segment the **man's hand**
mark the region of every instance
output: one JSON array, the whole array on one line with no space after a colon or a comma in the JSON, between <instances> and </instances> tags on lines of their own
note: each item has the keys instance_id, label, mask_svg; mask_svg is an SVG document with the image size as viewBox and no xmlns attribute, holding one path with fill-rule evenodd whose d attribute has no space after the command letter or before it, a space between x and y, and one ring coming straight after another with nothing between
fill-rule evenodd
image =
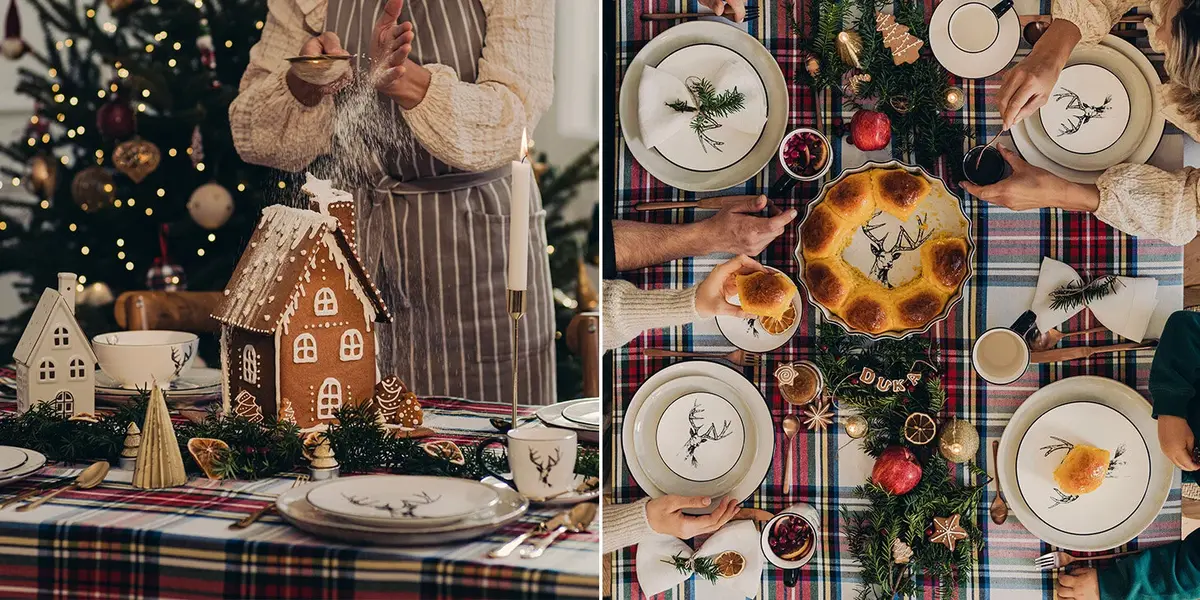
<instances>
[{"instance_id":1,"label":"man's hand","mask_svg":"<svg viewBox=\"0 0 1200 600\"><path fill-rule=\"evenodd\" d=\"M707 245L695 254L703 255L715 252L725 252L754 256L759 254L785 230L786 226L794 220L797 215L796 209L788 209L768 218L755 215L767 207L767 198L761 195L729 197L716 215L698 223L701 243Z\"/></svg>"},{"instance_id":2,"label":"man's hand","mask_svg":"<svg viewBox=\"0 0 1200 600\"><path fill-rule=\"evenodd\" d=\"M700 0L700 4L705 6L712 10L715 15L722 15L728 6L734 13L731 19L736 22L744 22L746 11L745 5L747 0Z\"/></svg>"},{"instance_id":3,"label":"man's hand","mask_svg":"<svg viewBox=\"0 0 1200 600\"><path fill-rule=\"evenodd\" d=\"M1162 452L1177 466L1184 471L1193 471L1200 470L1200 466L1193 458L1195 440L1194 433L1184 418L1161 414L1158 418L1158 435Z\"/></svg>"},{"instance_id":4,"label":"man's hand","mask_svg":"<svg viewBox=\"0 0 1200 600\"><path fill-rule=\"evenodd\" d=\"M404 0L388 0L374 26L369 51L373 81L377 90L389 95L395 95L391 89L403 78L407 70L406 65L415 35L412 22L397 23L404 5Z\"/></svg>"},{"instance_id":5,"label":"man's hand","mask_svg":"<svg viewBox=\"0 0 1200 600\"><path fill-rule=\"evenodd\" d=\"M697 516L684 515L681 511L687 508L703 508L710 505L712 499L705 497L688 497L672 495L666 495L651 500L646 504L647 520L650 526L655 532L673 536L683 540L690 539L695 536L714 532L719 529L735 516L738 510L738 502L730 497L723 498L713 512L707 515Z\"/></svg>"},{"instance_id":6,"label":"man's hand","mask_svg":"<svg viewBox=\"0 0 1200 600\"><path fill-rule=\"evenodd\" d=\"M1070 573L1063 573L1059 575L1056 590L1058 598L1069 600L1100 600L1097 570L1091 568L1077 569Z\"/></svg>"},{"instance_id":7,"label":"man's hand","mask_svg":"<svg viewBox=\"0 0 1200 600\"><path fill-rule=\"evenodd\" d=\"M1045 208L1061 208L1067 210L1094 212L1099 206L1099 193L1097 187L1071 183L1046 170L1029 164L1016 153L1003 146L997 146L1005 161L1010 165L1012 172L1009 177L995 184L980 186L967 182L960 182L964 189L984 201L1018 211Z\"/></svg>"},{"instance_id":8,"label":"man's hand","mask_svg":"<svg viewBox=\"0 0 1200 600\"><path fill-rule=\"evenodd\" d=\"M738 255L715 268L698 287L696 294L696 310L701 317L706 318L718 315L727 315L742 318L750 316L738 306L733 305L726 301L728 297L736 294L736 275L765 271L765 267L745 255Z\"/></svg>"}]
</instances>

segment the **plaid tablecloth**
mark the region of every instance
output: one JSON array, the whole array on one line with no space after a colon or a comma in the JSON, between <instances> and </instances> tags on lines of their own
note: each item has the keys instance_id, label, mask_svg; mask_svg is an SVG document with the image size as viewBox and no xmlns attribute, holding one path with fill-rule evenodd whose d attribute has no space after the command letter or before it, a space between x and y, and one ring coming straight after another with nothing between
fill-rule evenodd
<instances>
[{"instance_id":1,"label":"plaid tablecloth","mask_svg":"<svg viewBox=\"0 0 1200 600\"><path fill-rule=\"evenodd\" d=\"M975 461L994 473L988 450L1022 400L1042 385L1078 374L1100 374L1127 383L1146 395L1151 353L1126 354L1066 364L1034 366L1020 381L1005 387L988 385L975 375L968 356L972 340L988 327L1009 323L1030 304L1041 258L1048 255L1090 274L1114 273L1156 277L1160 283L1158 308L1150 330L1155 337L1167 315L1182 306L1182 250L1152 240L1127 237L1090 216L1052 211L1014 212L967 198L964 204L973 221L977 252L974 278L967 287L963 302L929 334L940 343L950 401L946 413L976 423L984 440ZM796 438L797 486L790 497L782 490L784 452L777 452L767 478L744 505L776 511L798 500L815 505L822 517L820 552L803 571L798 597L787 595L779 569L767 568L759 590L759 598L853 598L861 573L846 547L838 510L862 506L851 490L868 476L872 462L836 425L824 433L803 432ZM725 352L733 349L710 321L680 328L648 332L612 355L613 440L606 448L616 502L631 502L643 496L626 465L619 440L625 408L641 383L670 362L643 356L645 347ZM990 487L977 516L986 540L975 571L961 578L959 598L1052 598L1054 577L1034 570L1032 558L1050 549L1013 518L996 527L986 515L994 490ZM758 2L762 17L744 27L774 54L790 84L790 127L808 124L829 133L834 120L845 121L852 115L833 94L814 92L790 82L799 68L798 41L788 29L780 2ZM617 120L607 121L616 177L615 218L683 222L705 218L711 214L692 210L634 214L631 209L638 202L692 199L693 195L665 186L638 165L624 144ZM642 11L696 10L696 2L623 0L616 10L615 77L618 85L635 53L668 25L640 22ZM755 383L764 391L776 423L788 412L770 374L778 363L807 357L813 343L818 312L808 305L795 339L769 356ZM955 114L981 140L999 131L1000 121L994 100L1000 76L985 80L957 82L967 93L967 107ZM712 256L682 260L624 275L643 288L691 287L728 256ZM1180 538L1180 496L1177 482L1159 518L1128 547L1152 546ZM615 598L642 598L634 573L635 548L615 554L612 590ZM795 276L796 227L791 227L758 258ZM889 160L890 151L863 153L844 143L835 143L833 174L871 159ZM1152 162L1166 169L1182 165L1182 136L1170 126ZM762 193L781 172L775 163L745 184L714 195ZM1049 4L1017 0L1017 10L1023 14L1049 13ZM696 586L687 583L663 595L670 598L697 598ZM792 198L813 198L819 186L803 183ZM1064 330L1095 325L1088 314L1066 324ZM776 427L776 448L783 448L783 435ZM789 203L804 212L799 200Z\"/></svg>"},{"instance_id":2,"label":"plaid tablecloth","mask_svg":"<svg viewBox=\"0 0 1200 600\"><path fill-rule=\"evenodd\" d=\"M537 560L486 558L487 551L554 514L553 510L532 510L517 522L485 538L451 545L407 548L358 547L316 538L291 526L272 513L243 531L227 526L291 488L293 479L273 478L250 482L192 479L186 487L147 491L128 486L132 472L113 470L102 488L67 492L31 512L0 511L0 598L95 598L102 599L155 598L288 598L365 599L422 598L463 600L481 598L595 598L598 585L598 533L568 534ZM473 443L494 432L486 419L509 414L510 407L446 398L422 399L427 425L440 433L437 438ZM79 468L48 467L40 475L0 489L0 500L54 477L75 475Z\"/></svg>"}]
</instances>

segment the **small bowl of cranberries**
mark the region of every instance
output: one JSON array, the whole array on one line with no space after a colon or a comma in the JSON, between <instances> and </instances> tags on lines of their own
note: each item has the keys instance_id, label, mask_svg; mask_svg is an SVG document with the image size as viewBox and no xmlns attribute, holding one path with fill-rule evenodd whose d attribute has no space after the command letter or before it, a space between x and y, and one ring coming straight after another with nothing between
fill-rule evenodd
<instances>
[{"instance_id":1,"label":"small bowl of cranberries","mask_svg":"<svg viewBox=\"0 0 1200 600\"><path fill-rule=\"evenodd\" d=\"M790 509L777 515L769 521L763 529L761 536L761 548L768 562L777 567L784 569L794 569L806 565L815 553L818 542L815 523L816 515L802 514L809 512L815 513L815 509L804 505L805 510L794 512Z\"/></svg>"},{"instance_id":2,"label":"small bowl of cranberries","mask_svg":"<svg viewBox=\"0 0 1200 600\"><path fill-rule=\"evenodd\" d=\"M831 163L831 147L827 138L817 130L805 126L789 132L780 144L778 158L785 171L793 178L800 181L813 181L821 178L829 171Z\"/></svg>"}]
</instances>

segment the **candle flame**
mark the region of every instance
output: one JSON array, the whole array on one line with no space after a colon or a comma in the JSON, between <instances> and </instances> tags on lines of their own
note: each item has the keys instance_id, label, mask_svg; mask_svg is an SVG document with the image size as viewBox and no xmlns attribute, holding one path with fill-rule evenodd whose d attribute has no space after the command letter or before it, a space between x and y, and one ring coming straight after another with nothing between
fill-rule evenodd
<instances>
[{"instance_id":1,"label":"candle flame","mask_svg":"<svg viewBox=\"0 0 1200 600\"><path fill-rule=\"evenodd\" d=\"M529 146L528 141L527 130L523 128L519 157L522 162L526 160L528 157Z\"/></svg>"}]
</instances>

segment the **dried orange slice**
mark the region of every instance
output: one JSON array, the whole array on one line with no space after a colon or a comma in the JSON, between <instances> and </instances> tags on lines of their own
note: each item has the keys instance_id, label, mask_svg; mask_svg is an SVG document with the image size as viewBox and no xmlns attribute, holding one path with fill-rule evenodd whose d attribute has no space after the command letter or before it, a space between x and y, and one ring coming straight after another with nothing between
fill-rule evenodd
<instances>
[{"instance_id":1,"label":"dried orange slice","mask_svg":"<svg viewBox=\"0 0 1200 600\"><path fill-rule=\"evenodd\" d=\"M905 439L911 443L917 445L924 445L930 443L934 438L936 434L936 424L932 417L924 413L917 412L912 414L906 419L903 430Z\"/></svg>"},{"instance_id":2,"label":"dried orange slice","mask_svg":"<svg viewBox=\"0 0 1200 600\"><path fill-rule=\"evenodd\" d=\"M746 562L744 557L739 553L735 551L726 551L716 556L714 560L719 576L725 578L734 577L742 573L745 567Z\"/></svg>"},{"instance_id":3,"label":"dried orange slice","mask_svg":"<svg viewBox=\"0 0 1200 600\"><path fill-rule=\"evenodd\" d=\"M768 317L766 316L760 317L760 323L763 329L773 335L778 335L784 333L795 322L796 316L795 304L787 308L780 318Z\"/></svg>"},{"instance_id":4,"label":"dried orange slice","mask_svg":"<svg viewBox=\"0 0 1200 600\"><path fill-rule=\"evenodd\" d=\"M222 478L215 471L216 462L230 451L228 444L222 440L211 438L190 438L186 446L190 454L208 478L216 480Z\"/></svg>"},{"instance_id":5,"label":"dried orange slice","mask_svg":"<svg viewBox=\"0 0 1200 600\"><path fill-rule=\"evenodd\" d=\"M444 459L454 464L461 465L465 465L465 457L460 447L452 441L446 440L426 442L421 445L422 449L432 457Z\"/></svg>"}]
</instances>

